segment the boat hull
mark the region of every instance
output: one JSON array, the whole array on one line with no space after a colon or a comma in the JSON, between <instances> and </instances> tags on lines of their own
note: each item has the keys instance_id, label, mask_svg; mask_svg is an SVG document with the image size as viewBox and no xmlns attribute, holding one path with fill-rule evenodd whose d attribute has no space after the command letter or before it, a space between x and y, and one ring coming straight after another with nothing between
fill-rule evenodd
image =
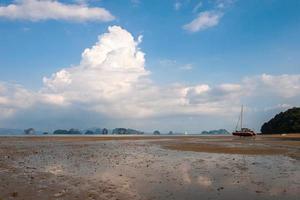
<instances>
[{"instance_id":1,"label":"boat hull","mask_svg":"<svg viewBox=\"0 0 300 200\"><path fill-rule=\"evenodd\" d=\"M237 136L255 136L256 134L254 132L250 131L245 132L243 131L236 131L232 133L232 135Z\"/></svg>"}]
</instances>

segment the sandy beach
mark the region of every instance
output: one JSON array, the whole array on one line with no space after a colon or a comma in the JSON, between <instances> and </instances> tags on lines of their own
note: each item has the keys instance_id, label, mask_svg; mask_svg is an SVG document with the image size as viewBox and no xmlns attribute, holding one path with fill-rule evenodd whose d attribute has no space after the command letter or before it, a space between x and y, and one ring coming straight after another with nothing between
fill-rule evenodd
<instances>
[{"instance_id":1,"label":"sandy beach","mask_svg":"<svg viewBox=\"0 0 300 200\"><path fill-rule=\"evenodd\" d=\"M118 199L216 199L298 199L300 192L300 137L296 135L288 135L284 136L257 136L253 138L243 138L228 136L56 136L0 137L0 200L13 199Z\"/></svg>"}]
</instances>

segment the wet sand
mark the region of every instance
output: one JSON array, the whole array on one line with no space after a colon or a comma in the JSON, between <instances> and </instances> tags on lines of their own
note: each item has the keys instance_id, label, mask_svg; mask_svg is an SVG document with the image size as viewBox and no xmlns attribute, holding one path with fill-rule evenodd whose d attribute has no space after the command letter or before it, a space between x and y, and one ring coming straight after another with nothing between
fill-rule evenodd
<instances>
[{"instance_id":1,"label":"wet sand","mask_svg":"<svg viewBox=\"0 0 300 200\"><path fill-rule=\"evenodd\" d=\"M13 199L118 199L248 199L298 199L300 192L300 135L295 135L277 136L258 136L254 138L243 138L228 136L103 136L54 136L0 137L0 200Z\"/></svg>"}]
</instances>

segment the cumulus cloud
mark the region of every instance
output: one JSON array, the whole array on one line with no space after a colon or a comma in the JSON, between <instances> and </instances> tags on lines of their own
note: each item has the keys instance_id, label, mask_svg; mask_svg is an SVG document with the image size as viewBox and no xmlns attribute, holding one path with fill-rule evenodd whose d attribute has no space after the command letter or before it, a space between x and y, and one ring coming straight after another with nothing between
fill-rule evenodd
<instances>
[{"instance_id":1,"label":"cumulus cloud","mask_svg":"<svg viewBox=\"0 0 300 200\"><path fill-rule=\"evenodd\" d=\"M141 36L134 38L130 32L118 26L110 26L107 32L99 36L97 43L83 51L80 63L76 66L64 68L43 79L44 86L38 91L30 91L19 85L0 83L0 109L2 118L15 117L19 111L29 109L33 113L38 112L42 108L51 108L43 118L50 115L51 110L62 112L64 109L63 115L72 118L72 111L68 116L67 111L73 110L87 114L92 113L103 116L103 118L143 119L159 117L186 116L235 116L239 111L241 102L250 105L255 99L265 97L271 100L268 105L270 107L276 105L295 105L300 99L300 74L275 76L266 74L244 78L238 83L223 83L214 85L204 84L174 84L163 86L155 84L151 79L150 73L145 66L145 55L139 47L142 40ZM53 114L54 117L59 117Z\"/></svg>"},{"instance_id":2,"label":"cumulus cloud","mask_svg":"<svg viewBox=\"0 0 300 200\"><path fill-rule=\"evenodd\" d=\"M115 17L107 10L103 8L97 7L89 7L85 4L65 4L60 2L56 0L16 0L15 3L4 6L0 6L0 17L1 17L13 20L28 20L35 21L52 19L53 20L62 20L79 22L88 21L100 21L104 22L113 20Z\"/></svg>"},{"instance_id":3,"label":"cumulus cloud","mask_svg":"<svg viewBox=\"0 0 300 200\"><path fill-rule=\"evenodd\" d=\"M249 77L244 78L243 82L244 86L250 94L251 93L254 97L254 95L275 96L283 98L291 98L296 97L300 95L300 75L298 74L288 75L290 74L284 74L275 76L267 74L263 74L259 76Z\"/></svg>"},{"instance_id":4,"label":"cumulus cloud","mask_svg":"<svg viewBox=\"0 0 300 200\"><path fill-rule=\"evenodd\" d=\"M117 26L113 26L108 28L108 32L100 36L97 43L93 47L85 49L82 54L81 63L77 66L61 70L53 74L50 78L43 77L44 84L43 93L51 94L57 97L60 96L64 103L79 102L83 105L88 105L92 110L96 110L100 112L108 111L107 114L116 114L121 113L121 110L128 110L138 106L132 102L136 98L134 92L137 90L143 90L148 81L146 77L149 73L144 67L145 61L143 52L139 50L138 45L141 40L140 36L136 41L129 32Z\"/></svg>"},{"instance_id":5,"label":"cumulus cloud","mask_svg":"<svg viewBox=\"0 0 300 200\"><path fill-rule=\"evenodd\" d=\"M269 91L285 98L288 98L300 95L300 76L295 74L296 75L289 75L285 74L277 76L267 75L269 74L264 74L262 75L261 76L261 81L262 83L268 91Z\"/></svg>"},{"instance_id":6,"label":"cumulus cloud","mask_svg":"<svg viewBox=\"0 0 300 200\"><path fill-rule=\"evenodd\" d=\"M244 78L239 84L225 83L210 86L206 84L191 85L175 84L163 87L157 85L151 81L150 72L145 69L145 62L144 53L137 47L141 41L141 36L136 39L127 31L117 26L113 26L108 28L108 33L99 36L98 41L93 47L85 49L82 54L82 59L78 66L63 69L53 74L48 78L44 78L44 87L39 94L43 96L43 101L54 104L83 106L82 108L101 113L106 116L115 117L140 118L171 115L194 115L196 114L225 115L239 110L242 97L250 97L260 96L268 94L273 95L277 95L281 98L288 98L294 96L300 96L299 90L300 80L299 82L300 75L283 75L275 76L263 74L259 76ZM174 63L174 61L166 60L166 63Z\"/></svg>"},{"instance_id":7,"label":"cumulus cloud","mask_svg":"<svg viewBox=\"0 0 300 200\"><path fill-rule=\"evenodd\" d=\"M35 95L20 85L16 84L1 83L0 81L0 114L1 112L0 118L6 118L12 116L20 109L26 108L32 106L35 100Z\"/></svg>"},{"instance_id":8,"label":"cumulus cloud","mask_svg":"<svg viewBox=\"0 0 300 200\"><path fill-rule=\"evenodd\" d=\"M223 15L221 12L211 11L205 11L200 13L199 13L197 17L189 23L183 26L184 29L191 32L195 32L204 30L215 26L218 25L219 21Z\"/></svg>"}]
</instances>

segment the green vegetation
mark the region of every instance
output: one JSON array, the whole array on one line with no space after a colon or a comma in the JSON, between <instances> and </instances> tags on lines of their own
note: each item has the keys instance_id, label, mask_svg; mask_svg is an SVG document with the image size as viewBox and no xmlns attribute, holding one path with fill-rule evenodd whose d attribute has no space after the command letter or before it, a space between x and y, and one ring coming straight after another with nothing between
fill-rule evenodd
<instances>
[{"instance_id":1,"label":"green vegetation","mask_svg":"<svg viewBox=\"0 0 300 200\"><path fill-rule=\"evenodd\" d=\"M202 131L201 134L206 134L204 135L208 134L207 135L211 134L216 135L221 134L222 135L227 134L231 134L225 129L221 129L217 130L213 130L207 131Z\"/></svg>"},{"instance_id":2,"label":"green vegetation","mask_svg":"<svg viewBox=\"0 0 300 200\"><path fill-rule=\"evenodd\" d=\"M108 133L108 129L105 128L102 130L102 134L107 135Z\"/></svg>"},{"instance_id":3,"label":"green vegetation","mask_svg":"<svg viewBox=\"0 0 300 200\"><path fill-rule=\"evenodd\" d=\"M35 129L33 128L27 128L29 129L25 129L24 132L26 135L31 135L35 134Z\"/></svg>"},{"instance_id":4,"label":"green vegetation","mask_svg":"<svg viewBox=\"0 0 300 200\"><path fill-rule=\"evenodd\" d=\"M156 130L152 133L155 135L160 135L160 131Z\"/></svg>"},{"instance_id":5,"label":"green vegetation","mask_svg":"<svg viewBox=\"0 0 300 200\"><path fill-rule=\"evenodd\" d=\"M95 134L93 131L89 130L88 129L85 133L86 135L90 135Z\"/></svg>"},{"instance_id":6,"label":"green vegetation","mask_svg":"<svg viewBox=\"0 0 300 200\"><path fill-rule=\"evenodd\" d=\"M264 123L261 129L262 134L273 134L292 133L300 133L300 108L296 108L289 109L286 111L278 114L268 122Z\"/></svg>"},{"instance_id":7,"label":"green vegetation","mask_svg":"<svg viewBox=\"0 0 300 200\"><path fill-rule=\"evenodd\" d=\"M112 134L125 135L131 135L144 134L143 132L136 130L132 129L120 128L115 128L114 130L113 128ZM107 134L108 133L107 129L105 132L103 129L103 134Z\"/></svg>"},{"instance_id":8,"label":"green vegetation","mask_svg":"<svg viewBox=\"0 0 300 200\"><path fill-rule=\"evenodd\" d=\"M66 130L62 130L58 129L60 130L56 130L52 133L55 134L68 134L68 131Z\"/></svg>"}]
</instances>

